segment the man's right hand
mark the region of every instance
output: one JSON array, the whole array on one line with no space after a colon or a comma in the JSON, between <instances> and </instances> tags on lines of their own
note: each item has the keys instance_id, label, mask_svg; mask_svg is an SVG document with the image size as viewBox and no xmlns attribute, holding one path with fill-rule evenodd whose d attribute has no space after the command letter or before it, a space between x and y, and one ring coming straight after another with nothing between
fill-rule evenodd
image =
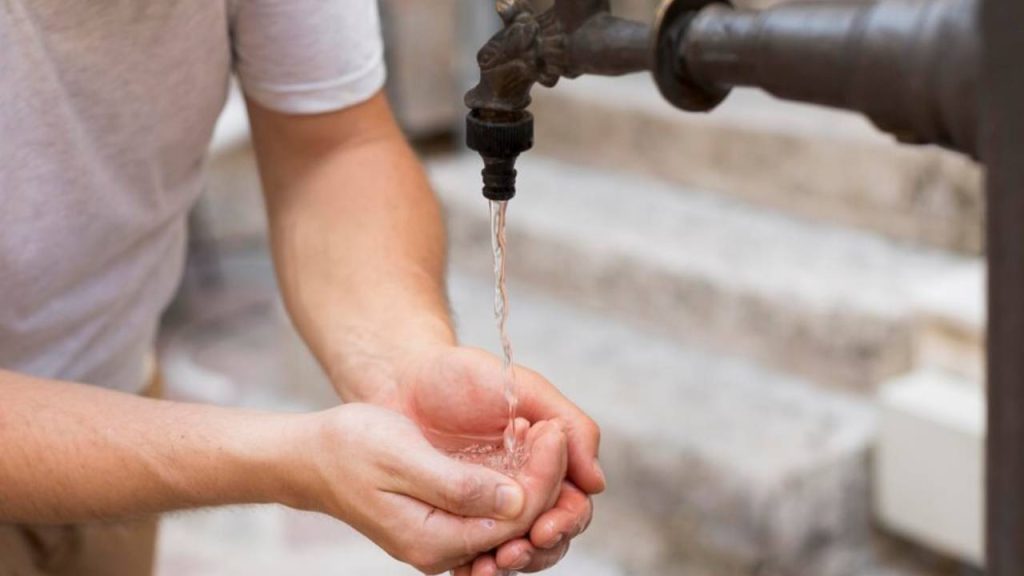
<instances>
[{"instance_id":1,"label":"man's right hand","mask_svg":"<svg viewBox=\"0 0 1024 576\"><path fill-rule=\"evenodd\" d=\"M425 439L419 427L399 413L367 404L349 404L315 415L298 417L286 445L291 447L284 478L289 478L293 501L284 502L292 506L325 512L353 526L396 558L428 574L436 574L467 564L479 555L528 533L536 518L556 504L567 469L567 440L561 425L553 421L537 423L527 433L528 460L515 479L479 465L457 461L438 451Z\"/></svg>"}]
</instances>

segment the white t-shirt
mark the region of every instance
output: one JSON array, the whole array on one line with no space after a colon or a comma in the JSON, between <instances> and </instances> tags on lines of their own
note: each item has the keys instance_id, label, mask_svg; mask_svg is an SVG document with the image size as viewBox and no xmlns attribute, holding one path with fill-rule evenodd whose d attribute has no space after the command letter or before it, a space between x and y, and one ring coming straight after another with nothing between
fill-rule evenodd
<instances>
[{"instance_id":1,"label":"white t-shirt","mask_svg":"<svg viewBox=\"0 0 1024 576\"><path fill-rule=\"evenodd\" d=\"M367 99L381 88L385 74L375 0L4 0L0 2L0 368L136 392L142 387L144 357L153 345L159 315L174 293L182 272L186 236L185 215L203 188L204 158L233 70L247 95L269 108L288 113L315 113L343 108Z\"/></svg>"}]
</instances>

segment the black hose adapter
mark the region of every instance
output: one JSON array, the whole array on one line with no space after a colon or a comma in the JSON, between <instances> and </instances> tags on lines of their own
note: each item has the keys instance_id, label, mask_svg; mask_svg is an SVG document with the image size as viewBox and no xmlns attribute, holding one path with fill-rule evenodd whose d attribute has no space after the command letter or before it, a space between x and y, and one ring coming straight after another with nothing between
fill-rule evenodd
<instances>
[{"instance_id":1,"label":"black hose adapter","mask_svg":"<svg viewBox=\"0 0 1024 576\"><path fill-rule=\"evenodd\" d=\"M482 171L483 185L483 195L490 200L506 201L514 197L516 192L516 177L515 162L520 154L532 148L534 127L532 115L527 111L504 112L494 112L474 109L468 115L466 121L466 142L468 147L481 155L485 166Z\"/></svg>"}]
</instances>

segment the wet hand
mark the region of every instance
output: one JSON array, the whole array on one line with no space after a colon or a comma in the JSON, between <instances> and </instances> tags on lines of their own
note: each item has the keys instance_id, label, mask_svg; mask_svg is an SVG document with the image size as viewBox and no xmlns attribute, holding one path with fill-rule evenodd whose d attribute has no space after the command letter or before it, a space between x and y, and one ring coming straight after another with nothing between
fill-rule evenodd
<instances>
[{"instance_id":1,"label":"wet hand","mask_svg":"<svg viewBox=\"0 0 1024 576\"><path fill-rule=\"evenodd\" d=\"M425 430L443 435L500 438L508 422L507 403L504 394L504 375L500 359L482 350L448 346L424 350L402 366L398 373L398 392L394 398L395 408L406 414ZM605 479L597 458L600 432L596 423L565 397L549 382L539 374L522 366L515 366L515 389L518 400L517 415L531 422L558 420L562 422L568 439L568 479L587 494L601 493L605 487Z\"/></svg>"},{"instance_id":2,"label":"wet hand","mask_svg":"<svg viewBox=\"0 0 1024 576\"><path fill-rule=\"evenodd\" d=\"M559 562L567 553L572 539L586 529L592 517L592 509L589 497L569 482L565 481L555 507L544 514L535 522L528 536L506 542L493 552L479 556L471 563L465 565L453 572L454 576L497 576L507 571L530 573L546 570Z\"/></svg>"},{"instance_id":3,"label":"wet hand","mask_svg":"<svg viewBox=\"0 0 1024 576\"><path fill-rule=\"evenodd\" d=\"M514 479L487 468L451 459L431 445L412 421L393 411L365 404L350 404L303 419L303 423L289 439L296 448L287 466L291 472L288 505L325 512L353 526L396 558L428 574L436 574L470 563L483 554L530 531L539 517L555 505L567 464L566 435L557 422L541 422L525 433L525 447L530 457Z\"/></svg>"},{"instance_id":4,"label":"wet hand","mask_svg":"<svg viewBox=\"0 0 1024 576\"><path fill-rule=\"evenodd\" d=\"M592 513L590 495L603 491L605 480L597 460L599 431L595 423L559 392L551 383L535 372L516 366L516 388L519 403L517 415L533 422L556 419L564 424L568 440L568 475L555 506L540 516L527 534L506 543L493 552L460 569L461 573L486 576L500 569L514 569L526 572L542 570L556 563L567 551L570 541L589 525ZM507 403L504 394L504 377L500 359L479 349L443 347L421 355L400 373L399 408L425 430L443 437L490 438L493 442L499 440L508 421Z\"/></svg>"}]
</instances>

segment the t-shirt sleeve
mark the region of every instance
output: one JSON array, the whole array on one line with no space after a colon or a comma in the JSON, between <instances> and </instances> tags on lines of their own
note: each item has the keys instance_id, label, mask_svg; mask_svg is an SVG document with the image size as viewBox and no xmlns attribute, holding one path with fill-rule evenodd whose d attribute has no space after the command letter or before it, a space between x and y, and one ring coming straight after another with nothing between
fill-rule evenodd
<instances>
[{"instance_id":1,"label":"t-shirt sleeve","mask_svg":"<svg viewBox=\"0 0 1024 576\"><path fill-rule=\"evenodd\" d=\"M232 35L235 69L245 95L266 107L284 113L311 114L338 110L364 101L380 90L386 78L378 10L376 0L235 0L232 17Z\"/></svg>"}]
</instances>

